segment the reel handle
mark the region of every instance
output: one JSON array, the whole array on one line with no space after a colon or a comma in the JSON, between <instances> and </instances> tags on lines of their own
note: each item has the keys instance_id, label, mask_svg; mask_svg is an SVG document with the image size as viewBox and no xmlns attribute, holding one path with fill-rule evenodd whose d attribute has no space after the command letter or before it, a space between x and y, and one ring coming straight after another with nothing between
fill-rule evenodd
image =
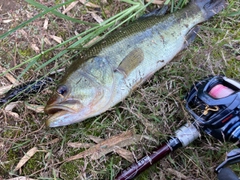
<instances>
[{"instance_id":1,"label":"reel handle","mask_svg":"<svg viewBox=\"0 0 240 180\"><path fill-rule=\"evenodd\" d=\"M217 175L218 180L239 180L239 178L230 168L226 167L224 167L224 169L223 167Z\"/></svg>"},{"instance_id":2,"label":"reel handle","mask_svg":"<svg viewBox=\"0 0 240 180\"><path fill-rule=\"evenodd\" d=\"M217 176L219 180L239 180L239 179L235 173L229 168L226 166L230 165L235 164L240 162L240 148L236 148L238 149L234 149L227 153L225 160L225 161L220 164L215 170L215 171L218 175Z\"/></svg>"}]
</instances>

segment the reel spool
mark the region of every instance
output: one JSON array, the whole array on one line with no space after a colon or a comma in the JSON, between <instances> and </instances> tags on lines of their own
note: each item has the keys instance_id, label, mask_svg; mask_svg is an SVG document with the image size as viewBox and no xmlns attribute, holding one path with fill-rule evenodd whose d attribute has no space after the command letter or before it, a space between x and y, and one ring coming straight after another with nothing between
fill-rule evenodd
<instances>
[{"instance_id":1,"label":"reel spool","mask_svg":"<svg viewBox=\"0 0 240 180\"><path fill-rule=\"evenodd\" d=\"M228 141L235 142L240 140L240 83L236 81L223 76L210 76L203 80L195 83L192 87L190 91L185 98L186 100L186 108L193 117L195 121L205 132L218 139L222 141Z\"/></svg>"}]
</instances>

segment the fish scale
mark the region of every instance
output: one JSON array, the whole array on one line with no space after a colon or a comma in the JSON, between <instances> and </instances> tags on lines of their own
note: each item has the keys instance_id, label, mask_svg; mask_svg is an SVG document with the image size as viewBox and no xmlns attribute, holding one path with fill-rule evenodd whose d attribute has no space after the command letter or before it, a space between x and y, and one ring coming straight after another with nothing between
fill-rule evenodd
<instances>
[{"instance_id":1,"label":"fish scale","mask_svg":"<svg viewBox=\"0 0 240 180\"><path fill-rule=\"evenodd\" d=\"M145 18L142 18L123 28L114 32L98 43L82 53L81 57L75 60L67 70L62 80L61 80L58 88L66 87L66 92L60 95L58 90L55 92L46 105L45 110L50 116L46 121L47 126L54 127L67 125L85 120L86 119L100 114L106 111L127 97L128 94L170 61L183 49L193 41L196 36L196 25L205 21L221 10L225 5L225 0L193 0L184 8L174 13L164 16L157 16L153 15ZM89 82L79 81L82 78L86 78Z\"/></svg>"}]
</instances>

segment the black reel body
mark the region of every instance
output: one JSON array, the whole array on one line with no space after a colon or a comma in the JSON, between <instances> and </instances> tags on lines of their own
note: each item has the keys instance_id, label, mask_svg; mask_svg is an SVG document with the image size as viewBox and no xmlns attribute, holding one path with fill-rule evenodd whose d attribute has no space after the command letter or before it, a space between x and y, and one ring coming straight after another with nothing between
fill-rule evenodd
<instances>
[{"instance_id":1,"label":"black reel body","mask_svg":"<svg viewBox=\"0 0 240 180\"><path fill-rule=\"evenodd\" d=\"M193 117L198 125L206 132L216 138L222 141L228 141L235 142L240 140L240 83L234 80L227 78L223 76L210 76L201 81L195 83L192 87L190 91L185 98L186 100L186 108Z\"/></svg>"}]
</instances>

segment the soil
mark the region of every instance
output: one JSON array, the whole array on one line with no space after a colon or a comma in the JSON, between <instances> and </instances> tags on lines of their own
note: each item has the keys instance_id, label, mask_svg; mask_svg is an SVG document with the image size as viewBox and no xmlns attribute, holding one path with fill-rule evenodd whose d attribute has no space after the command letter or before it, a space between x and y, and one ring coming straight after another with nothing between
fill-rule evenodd
<instances>
[{"instance_id":1,"label":"soil","mask_svg":"<svg viewBox=\"0 0 240 180\"><path fill-rule=\"evenodd\" d=\"M24 1L18 0L19 1L13 0L6 0L8 1L4 0L2 0L0 1L1 7L1 14L4 14L9 12L10 14L11 12L11 11L19 9L24 7L26 4Z\"/></svg>"},{"instance_id":2,"label":"soil","mask_svg":"<svg viewBox=\"0 0 240 180\"><path fill-rule=\"evenodd\" d=\"M0 35L5 32L11 28L9 23L7 22L11 21L16 20L18 12L17 11L22 9L26 6L26 2L21 0L0 0Z\"/></svg>"}]
</instances>

